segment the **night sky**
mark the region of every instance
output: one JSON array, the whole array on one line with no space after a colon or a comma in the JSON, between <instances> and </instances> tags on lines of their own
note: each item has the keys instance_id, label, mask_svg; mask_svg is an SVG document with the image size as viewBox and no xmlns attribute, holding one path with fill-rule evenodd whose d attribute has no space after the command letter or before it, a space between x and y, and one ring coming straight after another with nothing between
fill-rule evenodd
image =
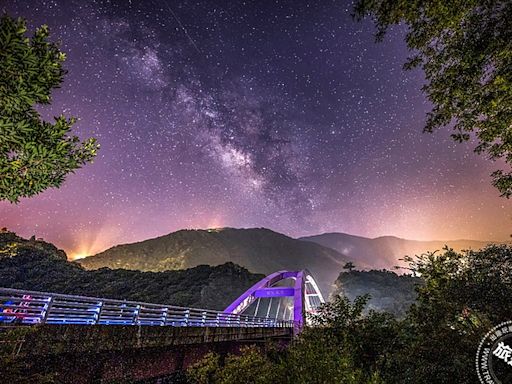
<instances>
[{"instance_id":1,"label":"night sky","mask_svg":"<svg viewBox=\"0 0 512 384\"><path fill-rule=\"evenodd\" d=\"M392 30L383 43L375 44L371 20L357 24L351 17L351 2L337 1L213 1L198 2L154 0L82 1L0 0L1 6L12 16L24 16L32 27L46 23L69 57L64 66L69 70L61 89L55 91L52 106L40 109L46 120L61 113L80 117L74 132L83 138L96 136L102 148L95 162L71 175L60 190L51 190L15 205L0 202L0 224L25 236L36 235L63 247L72 257L94 253L118 243L137 241L183 228L236 227L266 227L293 236L336 231L372 237L390 235L418 239L455 239L506 240L512 231L512 201L500 197L490 184L489 174L497 165L472 153L473 144L452 144L449 128L429 135L421 132L430 106L420 90L424 80L422 71L403 72L402 65L408 55L402 27Z\"/></svg>"}]
</instances>

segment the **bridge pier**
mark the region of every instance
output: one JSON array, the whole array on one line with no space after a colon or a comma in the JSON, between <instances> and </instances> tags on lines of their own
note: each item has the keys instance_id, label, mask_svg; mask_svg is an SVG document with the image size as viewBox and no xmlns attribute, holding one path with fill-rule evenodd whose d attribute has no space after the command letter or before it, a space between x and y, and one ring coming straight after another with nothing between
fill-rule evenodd
<instances>
[{"instance_id":1,"label":"bridge pier","mask_svg":"<svg viewBox=\"0 0 512 384\"><path fill-rule=\"evenodd\" d=\"M237 353L242 345L272 341L287 343L292 337L292 328L253 327L176 327L104 326L58 325L45 324L36 326L10 326L0 327L0 366L0 372L8 374L8 370L14 367L20 375L55 374L57 383L103 383L137 381L166 376L184 369L201 359L207 352Z\"/></svg>"}]
</instances>

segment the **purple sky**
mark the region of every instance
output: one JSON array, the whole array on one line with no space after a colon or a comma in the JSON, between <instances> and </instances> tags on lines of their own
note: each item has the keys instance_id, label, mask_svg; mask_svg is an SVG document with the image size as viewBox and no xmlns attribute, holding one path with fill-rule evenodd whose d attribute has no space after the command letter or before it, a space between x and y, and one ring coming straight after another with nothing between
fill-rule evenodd
<instances>
[{"instance_id":1,"label":"purple sky","mask_svg":"<svg viewBox=\"0 0 512 384\"><path fill-rule=\"evenodd\" d=\"M374 43L372 23L352 21L350 2L323 1L308 5L299 1L259 2L219 1L29 1L13 0L1 4L10 15L26 17L31 27L48 23L54 39L61 40L69 72L61 89L55 91L52 105L41 112L46 119L62 113L79 117L75 132L82 137L96 136L102 147L96 162L69 176L62 189L49 191L15 205L0 203L0 224L26 236L35 234L64 248L72 256L95 253L117 243L137 241L183 228L231 227L266 227L294 236L334 231L370 236L391 235L420 239L460 238L506 240L512 231L512 201L501 198L490 184L489 173L498 165L472 153L473 144L452 144L448 128L432 134L421 133L429 105L420 91L423 80L422 71L404 72L402 66L408 54L403 39L404 30L394 29L381 44Z\"/></svg>"}]
</instances>

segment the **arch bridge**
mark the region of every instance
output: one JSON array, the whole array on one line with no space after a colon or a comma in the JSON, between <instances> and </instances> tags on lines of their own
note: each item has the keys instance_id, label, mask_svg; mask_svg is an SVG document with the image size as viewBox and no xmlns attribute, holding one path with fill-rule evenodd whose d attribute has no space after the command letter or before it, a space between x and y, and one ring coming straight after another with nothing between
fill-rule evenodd
<instances>
[{"instance_id":1,"label":"arch bridge","mask_svg":"<svg viewBox=\"0 0 512 384\"><path fill-rule=\"evenodd\" d=\"M315 281L308 271L279 271L266 277L250 288L223 311L217 311L119 300L0 288L0 345L4 346L0 352L0 361L7 350L9 359L14 358L17 366L23 366L25 375L43 375L49 372L56 375L63 384L71 384L95 382L122 382L127 377L142 381L168 377L198 361L210 351L223 354L238 353L242 345L262 345L269 340L287 343L300 331L309 313L314 313L323 299ZM16 332L18 326L32 326L32 332Z\"/></svg>"},{"instance_id":2,"label":"arch bridge","mask_svg":"<svg viewBox=\"0 0 512 384\"><path fill-rule=\"evenodd\" d=\"M229 306L223 312L236 315L244 313L252 313L253 316L257 316L264 312L266 318L274 318L292 322L294 327L299 330L308 319L307 315L315 313L324 300L316 282L309 271L305 270L297 271L289 271L283 270L269 275L250 288Z\"/></svg>"},{"instance_id":3,"label":"arch bridge","mask_svg":"<svg viewBox=\"0 0 512 384\"><path fill-rule=\"evenodd\" d=\"M295 333L300 331L309 313L314 313L324 300L313 277L307 270L295 271L282 270L269 275L250 288L223 311L216 311L139 302L20 290L5 288L0 288L0 323L23 324L44 324L123 325L193 327L293 327Z\"/></svg>"}]
</instances>

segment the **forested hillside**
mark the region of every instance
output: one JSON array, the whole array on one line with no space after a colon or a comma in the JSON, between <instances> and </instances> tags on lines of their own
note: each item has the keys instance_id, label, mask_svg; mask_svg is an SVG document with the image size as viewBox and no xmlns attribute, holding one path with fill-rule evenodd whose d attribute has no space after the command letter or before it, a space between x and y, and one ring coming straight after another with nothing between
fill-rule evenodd
<instances>
[{"instance_id":1,"label":"forested hillside","mask_svg":"<svg viewBox=\"0 0 512 384\"><path fill-rule=\"evenodd\" d=\"M231 262L244 267L252 272L267 274L284 269L291 270L309 269L326 297L332 290L334 282L345 263L350 260L341 253L316 243L301 241L265 228L238 229L232 228L221 228L206 230L181 230L166 235L136 243L118 245L96 255L77 261L87 269L96 269L104 267L149 271L161 271L191 268L201 264L216 265Z\"/></svg>"},{"instance_id":2,"label":"forested hillside","mask_svg":"<svg viewBox=\"0 0 512 384\"><path fill-rule=\"evenodd\" d=\"M341 294L353 301L359 296L370 295L367 307L368 310L374 310L382 312L388 312L398 317L402 317L410 306L416 299L417 294L415 290L416 285L421 284L421 279L410 275L399 275L391 271L382 270L360 271L341 272L335 283L335 294Z\"/></svg>"},{"instance_id":3,"label":"forested hillside","mask_svg":"<svg viewBox=\"0 0 512 384\"><path fill-rule=\"evenodd\" d=\"M103 268L98 270L88 271L75 262L68 261L65 253L51 244L41 241L23 239L12 233L0 233L0 286L13 288L122 299L222 310L250 286L264 276L251 273L246 269L232 263L227 263L214 267L203 265L184 270L160 272L145 272Z\"/></svg>"}]
</instances>

